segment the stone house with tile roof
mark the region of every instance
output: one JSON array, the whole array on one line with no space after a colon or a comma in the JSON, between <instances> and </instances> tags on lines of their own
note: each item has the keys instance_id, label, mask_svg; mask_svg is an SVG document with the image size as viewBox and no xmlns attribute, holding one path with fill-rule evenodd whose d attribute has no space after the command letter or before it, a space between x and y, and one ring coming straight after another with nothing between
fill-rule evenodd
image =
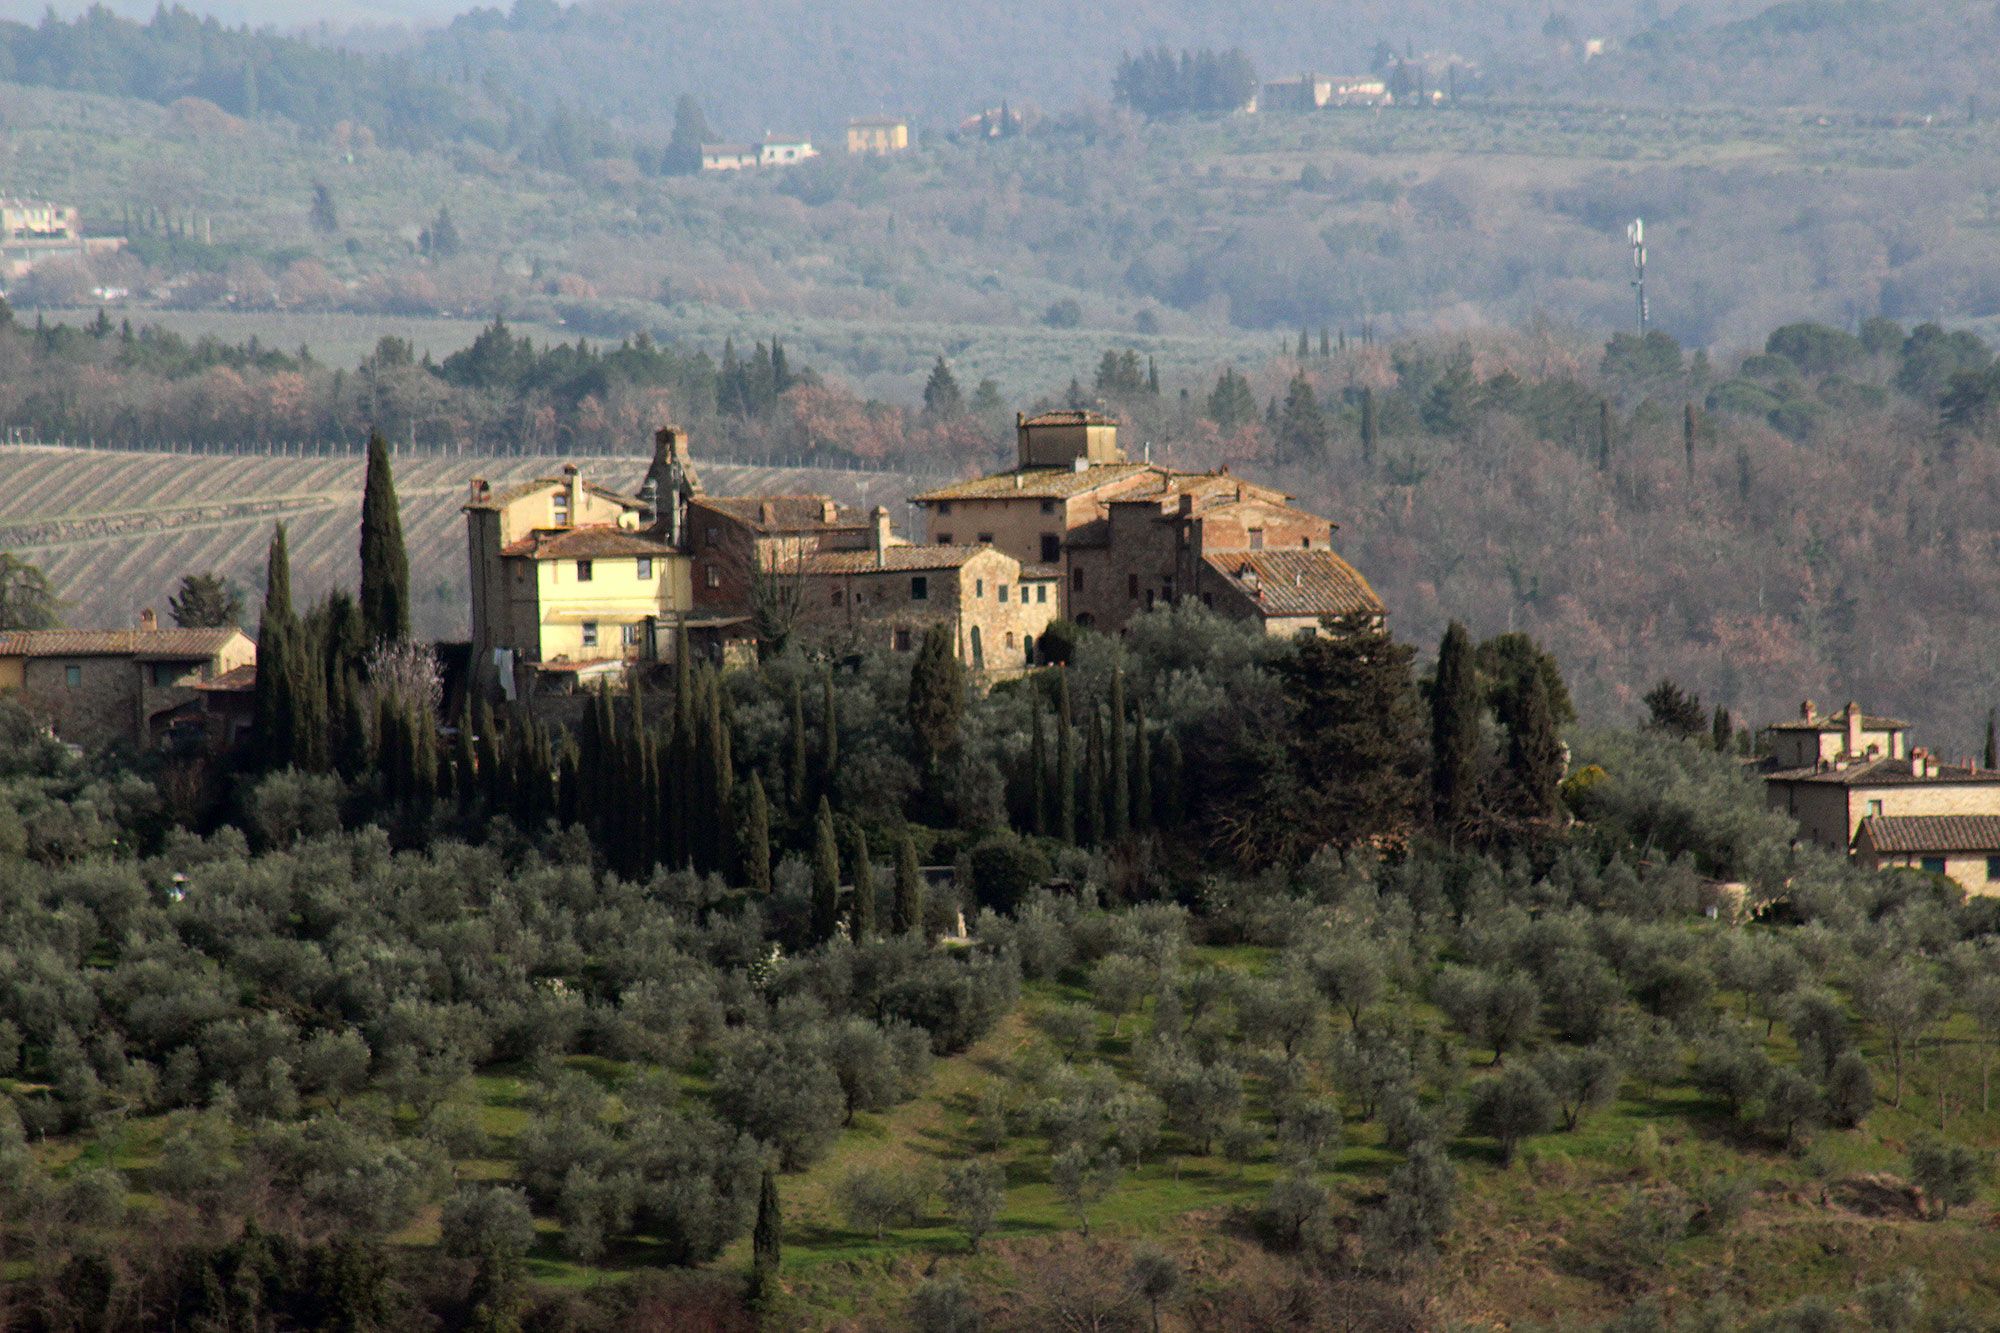
<instances>
[{"instance_id":1,"label":"stone house with tile roof","mask_svg":"<svg viewBox=\"0 0 2000 1333\"><path fill-rule=\"evenodd\" d=\"M103 630L68 629L0 632L0 694L11 694L64 741L93 749L122 743L136 749L160 743L176 719L195 715L203 699L202 687L255 662L255 644L240 628L163 628L149 609L136 628Z\"/></svg>"},{"instance_id":2,"label":"stone house with tile roof","mask_svg":"<svg viewBox=\"0 0 2000 1333\"><path fill-rule=\"evenodd\" d=\"M990 674L1015 672L1036 664L1036 646L1060 607L1056 570L1023 565L1010 554L988 545L890 544L886 510L877 510L876 540L865 550L821 550L802 559L802 631L834 647L879 647L902 653L914 651L932 624L949 626L959 659L975 671Z\"/></svg>"},{"instance_id":3,"label":"stone house with tile roof","mask_svg":"<svg viewBox=\"0 0 2000 1333\"><path fill-rule=\"evenodd\" d=\"M931 490L913 499L927 510L929 539L938 543L989 542L1025 564L1056 566L1060 571L1064 615L1085 626L1115 633L1136 613L1193 596L1225 614L1258 620L1272 634L1318 628L1324 615L1385 615L1386 609L1363 577L1333 551L1333 523L1296 507L1285 493L1227 473L1182 473L1147 462L1131 462L1116 443L1117 422L1094 412L1072 411L1017 418L1017 467L1008 471ZM1261 575L1252 563L1211 560L1230 553L1251 556L1282 549L1302 554L1279 572ZM1274 579L1290 585L1278 611Z\"/></svg>"},{"instance_id":4,"label":"stone house with tile roof","mask_svg":"<svg viewBox=\"0 0 2000 1333\"><path fill-rule=\"evenodd\" d=\"M1922 747L1907 746L1907 725L1894 719L1870 716L1854 703L1823 718L1808 701L1799 720L1764 729L1767 757L1761 766L1768 806L1797 820L1802 839L1870 865L1915 865L1949 874L1973 893L2000 892L2000 882L1988 885L1986 856L2000 857L2000 771L1982 769L1968 762L1949 763Z\"/></svg>"}]
</instances>

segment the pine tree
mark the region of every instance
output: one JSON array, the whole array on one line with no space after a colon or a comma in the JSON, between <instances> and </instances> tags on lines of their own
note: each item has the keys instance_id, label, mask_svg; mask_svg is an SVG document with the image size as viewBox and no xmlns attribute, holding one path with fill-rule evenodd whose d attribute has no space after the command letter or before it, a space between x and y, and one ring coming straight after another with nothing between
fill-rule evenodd
<instances>
[{"instance_id":1,"label":"pine tree","mask_svg":"<svg viewBox=\"0 0 2000 1333\"><path fill-rule=\"evenodd\" d=\"M1528 673L1515 724L1511 729L1508 765L1522 813L1531 820L1546 820L1556 815L1564 765L1564 749L1557 727L1545 675L1539 671Z\"/></svg>"},{"instance_id":2,"label":"pine tree","mask_svg":"<svg viewBox=\"0 0 2000 1333\"><path fill-rule=\"evenodd\" d=\"M1713 711L1711 731L1711 739L1713 747L1718 753L1727 754L1731 751L1734 735L1733 719L1728 709L1718 704Z\"/></svg>"},{"instance_id":3,"label":"pine tree","mask_svg":"<svg viewBox=\"0 0 2000 1333\"><path fill-rule=\"evenodd\" d=\"M410 620L409 568L387 446L379 434L370 433L360 532L360 608L369 642L399 642L409 638Z\"/></svg>"},{"instance_id":4,"label":"pine tree","mask_svg":"<svg viewBox=\"0 0 2000 1333\"><path fill-rule=\"evenodd\" d=\"M833 939L838 929L840 867L834 822L830 806L826 798L821 796L815 821L814 852L812 871L813 903L813 936L818 943Z\"/></svg>"},{"instance_id":5,"label":"pine tree","mask_svg":"<svg viewBox=\"0 0 2000 1333\"><path fill-rule=\"evenodd\" d=\"M761 776L753 772L749 784L748 806L744 837L744 856L745 882L752 891L765 897L772 892L772 878L769 807Z\"/></svg>"},{"instance_id":6,"label":"pine tree","mask_svg":"<svg viewBox=\"0 0 2000 1333\"><path fill-rule=\"evenodd\" d=\"M1431 718L1433 810L1436 821L1447 836L1456 837L1468 820L1479 775L1481 702L1472 642L1463 624L1453 620L1441 642L1436 676L1431 697Z\"/></svg>"},{"instance_id":7,"label":"pine tree","mask_svg":"<svg viewBox=\"0 0 2000 1333\"><path fill-rule=\"evenodd\" d=\"M1151 745L1143 705L1135 705L1133 727L1135 741L1132 767L1133 783L1131 806L1132 822L1135 829L1143 831L1151 827L1154 817Z\"/></svg>"},{"instance_id":8,"label":"pine tree","mask_svg":"<svg viewBox=\"0 0 2000 1333\"><path fill-rule=\"evenodd\" d=\"M1067 667L1058 669L1056 748L1057 752L1056 779L1057 834L1064 843L1075 846L1078 840L1077 815L1077 777L1074 750L1074 734Z\"/></svg>"},{"instance_id":9,"label":"pine tree","mask_svg":"<svg viewBox=\"0 0 2000 1333\"><path fill-rule=\"evenodd\" d=\"M1039 836L1048 836L1050 832L1050 805L1048 789L1049 780L1043 719L1040 698L1031 695L1031 731L1028 768L1029 825L1031 832Z\"/></svg>"},{"instance_id":10,"label":"pine tree","mask_svg":"<svg viewBox=\"0 0 2000 1333\"><path fill-rule=\"evenodd\" d=\"M1361 391L1361 428L1362 460L1365 467L1372 468L1375 460L1378 440L1378 423L1372 388L1364 386Z\"/></svg>"},{"instance_id":11,"label":"pine tree","mask_svg":"<svg viewBox=\"0 0 2000 1333\"><path fill-rule=\"evenodd\" d=\"M830 668L822 676L822 704L819 789L823 799L833 793L839 756L839 738L838 715L832 674Z\"/></svg>"},{"instance_id":12,"label":"pine tree","mask_svg":"<svg viewBox=\"0 0 2000 1333\"><path fill-rule=\"evenodd\" d=\"M925 907L925 885L918 862L913 838L906 827L899 836L894 883L893 930L899 936L920 932L923 927Z\"/></svg>"},{"instance_id":13,"label":"pine tree","mask_svg":"<svg viewBox=\"0 0 2000 1333\"><path fill-rule=\"evenodd\" d=\"M762 1174L758 1207L753 1232L753 1258L749 1299L754 1306L766 1302L774 1290L782 1254L782 1216L775 1172L766 1164Z\"/></svg>"},{"instance_id":14,"label":"pine tree","mask_svg":"<svg viewBox=\"0 0 2000 1333\"><path fill-rule=\"evenodd\" d=\"M1108 809L1106 823L1106 834L1111 841L1121 841L1129 831L1131 821L1130 764L1125 715L1125 688L1122 668L1114 668L1110 689L1110 713L1106 765Z\"/></svg>"},{"instance_id":15,"label":"pine tree","mask_svg":"<svg viewBox=\"0 0 2000 1333\"><path fill-rule=\"evenodd\" d=\"M791 692L791 735L788 774L787 800L795 818L803 816L810 783L807 737L802 698L802 687L794 677Z\"/></svg>"},{"instance_id":16,"label":"pine tree","mask_svg":"<svg viewBox=\"0 0 2000 1333\"><path fill-rule=\"evenodd\" d=\"M944 357L939 354L926 382L923 393L925 415L933 421L951 421L963 416L965 409L963 394Z\"/></svg>"},{"instance_id":17,"label":"pine tree","mask_svg":"<svg viewBox=\"0 0 2000 1333\"><path fill-rule=\"evenodd\" d=\"M874 938L876 933L875 923L876 897L873 870L865 831L857 827L854 836L854 850L850 936L857 944Z\"/></svg>"},{"instance_id":18,"label":"pine tree","mask_svg":"<svg viewBox=\"0 0 2000 1333\"><path fill-rule=\"evenodd\" d=\"M258 669L253 699L255 732L263 764L272 769L287 767L292 761L289 742L296 703L294 696L299 671L294 659L300 654L296 641L301 631L292 607L286 527L281 523L275 526L267 554L266 591L259 625L257 659Z\"/></svg>"},{"instance_id":19,"label":"pine tree","mask_svg":"<svg viewBox=\"0 0 2000 1333\"><path fill-rule=\"evenodd\" d=\"M1301 371L1295 375L1288 387L1278 431L1283 458L1289 461L1309 460L1319 457L1326 448L1329 432L1328 424L1310 382Z\"/></svg>"}]
</instances>

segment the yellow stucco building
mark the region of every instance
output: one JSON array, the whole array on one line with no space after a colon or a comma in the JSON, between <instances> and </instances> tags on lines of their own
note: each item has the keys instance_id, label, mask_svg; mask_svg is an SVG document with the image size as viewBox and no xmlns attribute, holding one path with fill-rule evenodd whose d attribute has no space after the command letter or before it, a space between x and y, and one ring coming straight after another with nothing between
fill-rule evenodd
<instances>
[{"instance_id":1,"label":"yellow stucco building","mask_svg":"<svg viewBox=\"0 0 2000 1333\"><path fill-rule=\"evenodd\" d=\"M849 120L846 132L846 145L848 154L867 155L886 155L906 150L910 145L908 124L900 117L865 117Z\"/></svg>"}]
</instances>

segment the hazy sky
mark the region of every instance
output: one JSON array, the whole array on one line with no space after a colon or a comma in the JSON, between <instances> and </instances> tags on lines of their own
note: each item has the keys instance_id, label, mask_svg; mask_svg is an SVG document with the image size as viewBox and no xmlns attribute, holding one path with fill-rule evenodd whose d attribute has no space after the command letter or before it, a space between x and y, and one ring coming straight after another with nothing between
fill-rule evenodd
<instances>
[{"instance_id":1,"label":"hazy sky","mask_svg":"<svg viewBox=\"0 0 2000 1333\"><path fill-rule=\"evenodd\" d=\"M431 22L444 20L478 3L493 4L496 0L192 0L180 0L189 9L233 24L243 22L289 28L327 22L338 24ZM0 19L36 22L51 8L65 18L89 8L89 0L0 0ZM140 19L151 17L159 0L102 0L108 9Z\"/></svg>"}]
</instances>

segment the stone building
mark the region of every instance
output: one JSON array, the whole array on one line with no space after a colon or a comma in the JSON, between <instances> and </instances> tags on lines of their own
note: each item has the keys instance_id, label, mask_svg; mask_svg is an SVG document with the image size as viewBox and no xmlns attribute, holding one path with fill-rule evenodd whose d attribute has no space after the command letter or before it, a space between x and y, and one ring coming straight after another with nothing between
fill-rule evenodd
<instances>
[{"instance_id":1,"label":"stone building","mask_svg":"<svg viewBox=\"0 0 2000 1333\"><path fill-rule=\"evenodd\" d=\"M801 557L823 550L860 550L871 544L868 519L856 508L838 505L827 495L724 496L694 496L688 510L688 531L695 605L704 615L744 613L752 606L757 574L792 569Z\"/></svg>"},{"instance_id":2,"label":"stone building","mask_svg":"<svg viewBox=\"0 0 2000 1333\"><path fill-rule=\"evenodd\" d=\"M202 686L255 663L255 644L238 628L161 628L150 609L134 629L13 631L0 632L0 693L12 695L62 739L91 749L120 743L138 749L161 742L174 721L189 717L203 702Z\"/></svg>"},{"instance_id":3,"label":"stone building","mask_svg":"<svg viewBox=\"0 0 2000 1333\"><path fill-rule=\"evenodd\" d=\"M1867 715L1853 702L1836 714L1821 716L1808 701L1799 720L1764 728L1769 755L1763 767L1768 805L1796 819L1803 839L1871 866L1912 865L1950 875L1971 893L2000 892L2000 883L1989 884L1988 857L2000 858L2000 773L1967 763L1947 763L1922 747L1906 746L1907 725L1897 720Z\"/></svg>"},{"instance_id":4,"label":"stone building","mask_svg":"<svg viewBox=\"0 0 2000 1333\"><path fill-rule=\"evenodd\" d=\"M1185 473L1127 458L1117 444L1115 420L1090 411L1064 411L1017 419L1017 466L1012 470L928 491L914 500L926 508L931 541L991 543L1023 563L1056 567L1061 577L1064 616L1104 632L1122 629L1133 614L1194 596L1223 614L1259 620L1269 632L1287 634L1318 626L1323 615L1387 613L1367 581L1332 550L1333 523L1298 508L1282 493L1227 473ZM1284 567L1257 568L1265 552L1289 551Z\"/></svg>"}]
</instances>

